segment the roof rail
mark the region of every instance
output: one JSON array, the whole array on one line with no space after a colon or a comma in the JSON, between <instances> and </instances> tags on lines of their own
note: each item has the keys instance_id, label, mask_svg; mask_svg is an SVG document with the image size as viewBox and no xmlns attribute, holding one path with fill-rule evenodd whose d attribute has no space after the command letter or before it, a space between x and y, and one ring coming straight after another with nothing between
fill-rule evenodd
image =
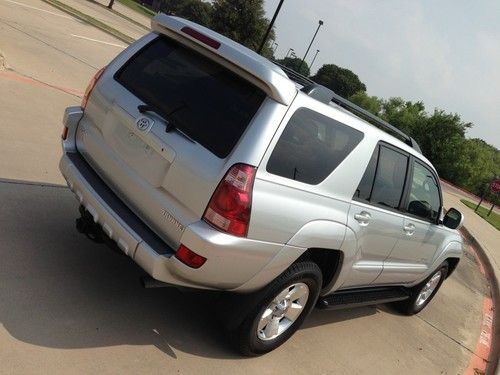
<instances>
[{"instance_id":1,"label":"roof rail","mask_svg":"<svg viewBox=\"0 0 500 375\"><path fill-rule=\"evenodd\" d=\"M273 61L276 65L280 66L290 79L303 86L300 90L306 94L326 104L333 102L338 105L375 126L403 140L408 145L421 153L422 151L415 140L397 128L385 121L337 94L323 85L319 85L309 78L304 76L290 68L282 65Z\"/></svg>"}]
</instances>

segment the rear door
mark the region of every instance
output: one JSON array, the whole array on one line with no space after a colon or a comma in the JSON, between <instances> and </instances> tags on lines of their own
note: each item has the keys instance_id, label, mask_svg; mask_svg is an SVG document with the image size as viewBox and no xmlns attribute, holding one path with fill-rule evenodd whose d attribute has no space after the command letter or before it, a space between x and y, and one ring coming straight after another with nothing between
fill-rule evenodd
<instances>
[{"instance_id":1,"label":"rear door","mask_svg":"<svg viewBox=\"0 0 500 375\"><path fill-rule=\"evenodd\" d=\"M77 133L77 146L79 151L116 193L151 227L171 246L177 246L185 226L201 218L209 200L227 166L230 155L266 98L265 94L255 86L207 57L167 37L150 34L140 47L133 47L109 66L93 91Z\"/></svg>"},{"instance_id":2,"label":"rear door","mask_svg":"<svg viewBox=\"0 0 500 375\"><path fill-rule=\"evenodd\" d=\"M353 287L371 284L382 272L385 260L401 237L401 230L405 219L399 210L401 205L406 178L409 156L405 153L388 145L382 144L376 147L363 177L356 191L351 204L348 217L348 225L356 234L358 247L356 260L351 271L342 287Z\"/></svg>"}]
</instances>

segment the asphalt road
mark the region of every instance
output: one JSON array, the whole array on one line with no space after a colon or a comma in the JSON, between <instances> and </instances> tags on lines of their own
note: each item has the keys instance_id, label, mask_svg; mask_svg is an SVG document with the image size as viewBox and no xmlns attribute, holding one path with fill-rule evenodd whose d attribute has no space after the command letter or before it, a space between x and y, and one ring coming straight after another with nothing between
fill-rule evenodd
<instances>
[{"instance_id":1,"label":"asphalt road","mask_svg":"<svg viewBox=\"0 0 500 375\"><path fill-rule=\"evenodd\" d=\"M227 344L216 321L212 296L200 293L182 293L174 289L142 290L138 280L143 271L126 257L93 243L75 231L74 222L77 212L77 203L68 188L46 184L63 184L58 170L60 123L64 107L78 104L87 82L95 71L121 51L121 42L36 0L0 0L0 50L4 62L0 64L0 249L0 373L130 373L331 374L460 374L467 367L479 337L486 283L472 256L466 256L427 309L417 316L409 317L398 315L385 305L342 311L314 311L300 331L284 346L264 357L248 359L239 357Z\"/></svg>"}]
</instances>

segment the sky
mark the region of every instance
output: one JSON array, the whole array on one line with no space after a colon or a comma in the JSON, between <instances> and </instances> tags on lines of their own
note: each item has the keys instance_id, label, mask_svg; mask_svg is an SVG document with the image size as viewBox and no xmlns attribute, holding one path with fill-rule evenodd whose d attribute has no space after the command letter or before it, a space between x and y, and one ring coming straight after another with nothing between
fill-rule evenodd
<instances>
[{"instance_id":1,"label":"sky","mask_svg":"<svg viewBox=\"0 0 500 375\"><path fill-rule=\"evenodd\" d=\"M321 19L323 23L305 61L311 63L317 48L320 51L312 68L313 73L325 63L332 63L352 70L367 87L368 94L386 98L397 96L413 101L423 101L429 113L437 108L460 115L463 121L474 123L467 133L468 138L480 138L500 149L500 0L442 0L438 1L368 0L285 0L275 24L277 48L275 54L276 58L283 58L289 48L293 48L297 56L302 58ZM271 19L280 0L264 0L267 17Z\"/></svg>"}]
</instances>

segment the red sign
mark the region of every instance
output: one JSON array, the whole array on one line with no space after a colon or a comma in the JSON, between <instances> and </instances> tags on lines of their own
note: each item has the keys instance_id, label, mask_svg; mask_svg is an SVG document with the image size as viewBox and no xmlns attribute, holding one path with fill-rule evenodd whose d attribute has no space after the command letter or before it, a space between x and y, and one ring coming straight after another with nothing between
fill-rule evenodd
<instances>
[{"instance_id":1,"label":"red sign","mask_svg":"<svg viewBox=\"0 0 500 375\"><path fill-rule=\"evenodd\" d=\"M492 193L499 193L500 191L500 179L495 179L491 184L490 188Z\"/></svg>"}]
</instances>

